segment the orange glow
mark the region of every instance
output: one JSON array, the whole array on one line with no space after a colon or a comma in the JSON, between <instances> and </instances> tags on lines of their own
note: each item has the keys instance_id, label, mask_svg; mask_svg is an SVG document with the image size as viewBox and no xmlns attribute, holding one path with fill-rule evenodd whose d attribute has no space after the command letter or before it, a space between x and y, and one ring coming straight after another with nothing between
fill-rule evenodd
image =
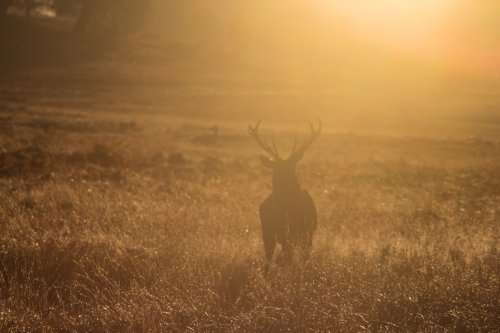
<instances>
[{"instance_id":1,"label":"orange glow","mask_svg":"<svg viewBox=\"0 0 500 333\"><path fill-rule=\"evenodd\" d=\"M235 49L247 60L286 74L294 82L313 77L324 82L343 75L339 71L355 73L359 68L392 67L394 60L409 71L427 72L478 77L497 78L500 72L500 2L493 0L467 1L463 0L286 0L239 2L223 0L189 2L183 7L190 19L183 29L189 31L187 38L195 38L202 42L216 42L226 48ZM170 25L163 30L168 32L177 31Z\"/></svg>"},{"instance_id":2,"label":"orange glow","mask_svg":"<svg viewBox=\"0 0 500 333\"><path fill-rule=\"evenodd\" d=\"M482 4L472 4L464 1L450 0L367 0L349 1L315 0L315 6L324 16L334 20L340 20L345 27L366 42L382 48L427 62L436 63L449 69L457 71L489 73L495 75L500 69L500 50L498 40L487 35L497 32L493 37L498 37L499 27L491 24L494 17L487 15L488 10L500 9L487 1Z\"/></svg>"},{"instance_id":3,"label":"orange glow","mask_svg":"<svg viewBox=\"0 0 500 333\"><path fill-rule=\"evenodd\" d=\"M407 49L413 51L425 51L431 48L441 48L443 41L444 33L449 26L453 17L457 14L458 5L454 2L449 0L409 0L405 1L397 0L382 0L378 1L364 0L351 2L319 0L318 9L324 10L325 14L342 20L345 25L354 32L373 42L385 44L386 46Z\"/></svg>"}]
</instances>

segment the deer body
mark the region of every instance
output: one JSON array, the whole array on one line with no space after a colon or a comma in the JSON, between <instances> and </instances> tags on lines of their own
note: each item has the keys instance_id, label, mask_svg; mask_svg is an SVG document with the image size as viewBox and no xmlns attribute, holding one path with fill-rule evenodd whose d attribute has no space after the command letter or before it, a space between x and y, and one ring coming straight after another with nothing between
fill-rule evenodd
<instances>
[{"instance_id":1,"label":"deer body","mask_svg":"<svg viewBox=\"0 0 500 333\"><path fill-rule=\"evenodd\" d=\"M272 160L265 156L261 156L262 163L273 170L272 192L262 203L259 210L262 227L264 246L266 258L271 262L277 242L281 244L285 255L290 258L294 248L299 247L308 253L312 244L312 238L317 226L317 213L315 205L309 192L301 188L295 172L296 166L306 150L319 134L321 130L321 123L318 130L314 130L311 124L311 137L299 150L295 150L296 144L289 158L281 160L273 140L273 149L258 137L258 131L259 122L254 128L249 127L249 134L253 136L265 151L272 156Z\"/></svg>"},{"instance_id":2,"label":"deer body","mask_svg":"<svg viewBox=\"0 0 500 333\"><path fill-rule=\"evenodd\" d=\"M312 238L317 226L317 217L316 208L312 199L307 190L300 190L289 202L285 203L280 202L277 196L273 194L269 195L260 206L259 212L262 226L265 254L267 259L271 260L277 243L281 244L287 256L294 246L300 246L307 251L312 244Z\"/></svg>"}]
</instances>

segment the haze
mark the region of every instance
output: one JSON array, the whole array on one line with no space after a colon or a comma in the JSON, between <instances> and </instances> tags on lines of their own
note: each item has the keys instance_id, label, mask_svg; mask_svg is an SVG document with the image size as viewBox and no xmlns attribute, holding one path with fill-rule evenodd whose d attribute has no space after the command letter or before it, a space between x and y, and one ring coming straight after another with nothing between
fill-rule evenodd
<instances>
[{"instance_id":1,"label":"haze","mask_svg":"<svg viewBox=\"0 0 500 333\"><path fill-rule=\"evenodd\" d=\"M500 0L0 0L0 332L500 332L499 273L500 191Z\"/></svg>"},{"instance_id":2,"label":"haze","mask_svg":"<svg viewBox=\"0 0 500 333\"><path fill-rule=\"evenodd\" d=\"M199 1L167 5L157 13L156 29L168 38L193 41L227 52L241 66L238 80L248 89L246 93L279 94L285 93L306 94L290 108L300 107L315 110L318 115L335 113L368 114L371 120L378 115L381 122L394 118L418 118L424 113L431 116L484 114L492 111L499 103L500 59L500 3L493 1L412 0L406 1L391 0L375 1L371 0L349 1L322 0L302 1L275 1L246 2L222 1ZM165 19L165 13L176 12L174 19ZM278 110L287 106L275 105Z\"/></svg>"},{"instance_id":3,"label":"haze","mask_svg":"<svg viewBox=\"0 0 500 333\"><path fill-rule=\"evenodd\" d=\"M407 0L361 0L357 1L313 0L231 1L227 0L205 1L154 1L147 17L147 33L143 30L114 42L104 41L97 45L81 44L62 35L60 39L74 44L65 46L54 39L47 40L47 47L41 47L48 34L7 34L5 39L16 51L2 53L10 60L1 63L19 75L15 68L37 68L38 77L44 76L43 82L68 80L65 64L72 64L72 83L63 87L70 89L83 80L95 82L96 96L109 88L127 100L122 103L138 109L152 108L160 112L175 109L177 114L194 116L200 113L230 121L265 117L292 125L307 118L323 118L332 130L421 135L496 137L498 132L500 96L500 5L497 1ZM44 24L71 31L74 17L63 16L45 19ZM50 70L38 68L41 61L51 66ZM36 84L32 71L29 84ZM21 45L16 38L25 40Z\"/></svg>"},{"instance_id":4,"label":"haze","mask_svg":"<svg viewBox=\"0 0 500 333\"><path fill-rule=\"evenodd\" d=\"M422 70L414 66L421 66L428 71L441 71L451 76L458 75L494 79L498 79L500 62L500 4L495 1L410 0L406 1L392 0L362 0L351 2L328 0L294 1L257 1L250 4L225 1L189 2L174 9L169 5L157 14L157 20L164 22L158 30L171 37L193 39L198 41L217 43L254 59L265 58L276 69L292 71L296 69L312 73L320 69L324 71L318 76L346 71L345 64L351 71L361 67L369 67L377 63L389 70L395 59L409 67L408 70ZM164 17L167 12L176 12L174 19Z\"/></svg>"}]
</instances>

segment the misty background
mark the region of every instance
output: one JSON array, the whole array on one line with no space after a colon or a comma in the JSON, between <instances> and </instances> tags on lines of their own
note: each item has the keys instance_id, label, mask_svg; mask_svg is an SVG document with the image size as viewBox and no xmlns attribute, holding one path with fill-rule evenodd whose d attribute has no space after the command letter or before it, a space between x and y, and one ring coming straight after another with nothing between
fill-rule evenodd
<instances>
[{"instance_id":1,"label":"misty background","mask_svg":"<svg viewBox=\"0 0 500 333\"><path fill-rule=\"evenodd\" d=\"M396 7L394 0L376 2L367 0L351 5L335 0L252 1L204 0L172 1L96 0L18 1L2 0L0 4L2 14L0 40L2 50L0 59L1 93L13 100L20 98L52 106L167 113L187 117L213 117L229 121L251 120L262 116L282 122L284 113L289 121L313 117L326 119L330 129L342 131L385 132L410 134L495 137L499 133L500 113L500 2L487 0L473 2L440 0L433 6L430 1L411 1Z\"/></svg>"}]
</instances>

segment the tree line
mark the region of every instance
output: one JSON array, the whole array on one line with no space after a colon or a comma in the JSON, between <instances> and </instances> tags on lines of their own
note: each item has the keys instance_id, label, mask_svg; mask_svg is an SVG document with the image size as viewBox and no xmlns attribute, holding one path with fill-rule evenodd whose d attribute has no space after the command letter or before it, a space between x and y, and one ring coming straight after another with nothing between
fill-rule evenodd
<instances>
[{"instance_id":1,"label":"tree line","mask_svg":"<svg viewBox=\"0 0 500 333\"><path fill-rule=\"evenodd\" d=\"M80 34L89 32L110 33L127 33L138 29L144 25L150 8L150 0L0 0L0 20L4 20L11 8L15 8L24 12L27 18L38 8L49 8L55 11L56 15L75 15L77 18L73 29L75 33Z\"/></svg>"}]
</instances>

